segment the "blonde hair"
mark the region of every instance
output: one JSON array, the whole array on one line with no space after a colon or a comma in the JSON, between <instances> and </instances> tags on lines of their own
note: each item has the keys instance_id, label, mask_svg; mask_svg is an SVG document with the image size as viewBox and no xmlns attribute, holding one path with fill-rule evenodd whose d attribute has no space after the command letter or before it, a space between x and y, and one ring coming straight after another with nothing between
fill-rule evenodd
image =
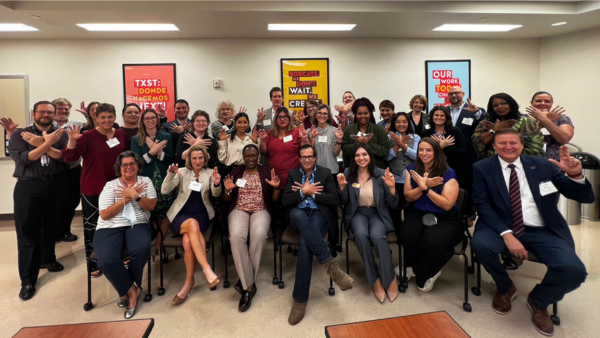
<instances>
[{"instance_id":1,"label":"blonde hair","mask_svg":"<svg viewBox=\"0 0 600 338\"><path fill-rule=\"evenodd\" d=\"M414 102L418 99L422 101L424 106L422 110L427 111L427 99L425 96L418 94L414 96L413 97L410 101L409 106L409 107L412 111Z\"/></svg>"},{"instance_id":2,"label":"blonde hair","mask_svg":"<svg viewBox=\"0 0 600 338\"><path fill-rule=\"evenodd\" d=\"M210 157L207 150L204 146L199 145L195 145L190 148L186 159L186 163L185 165L187 169L192 170L193 170L192 164L191 161L192 153L196 151L202 151L204 156L205 161L204 162L203 168L208 168L208 161Z\"/></svg>"},{"instance_id":3,"label":"blonde hair","mask_svg":"<svg viewBox=\"0 0 600 338\"><path fill-rule=\"evenodd\" d=\"M234 114L235 112L235 107L233 103L229 100L221 100L217 102L216 115L217 119L219 119L221 118L220 113L221 108L223 105L227 105L231 110Z\"/></svg>"},{"instance_id":4,"label":"blonde hair","mask_svg":"<svg viewBox=\"0 0 600 338\"><path fill-rule=\"evenodd\" d=\"M276 112L273 117L275 120L272 124L272 126L271 133L273 137L278 137L279 133L280 130L277 122L278 116L281 112L285 112L287 116L289 119L289 123L286 129L286 134L292 131L292 130L297 127L292 123L292 119L288 109L286 107L282 106L283 107L278 108Z\"/></svg>"},{"instance_id":5,"label":"blonde hair","mask_svg":"<svg viewBox=\"0 0 600 338\"><path fill-rule=\"evenodd\" d=\"M54 100L53 99L52 104L57 105L68 105L70 109L71 107L72 109L72 105L71 103L68 99L64 98L58 98Z\"/></svg>"}]
</instances>

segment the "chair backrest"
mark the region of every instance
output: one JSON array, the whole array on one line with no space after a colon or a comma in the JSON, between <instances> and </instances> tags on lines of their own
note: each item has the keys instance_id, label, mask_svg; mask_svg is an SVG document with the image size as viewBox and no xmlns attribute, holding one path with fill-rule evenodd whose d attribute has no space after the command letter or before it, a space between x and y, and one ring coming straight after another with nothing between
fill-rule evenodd
<instances>
[{"instance_id":1,"label":"chair backrest","mask_svg":"<svg viewBox=\"0 0 600 338\"><path fill-rule=\"evenodd\" d=\"M467 216L468 212L466 209L467 203L466 203L468 196L468 192L464 189L460 188L456 203L458 207L459 211L462 216Z\"/></svg>"}]
</instances>

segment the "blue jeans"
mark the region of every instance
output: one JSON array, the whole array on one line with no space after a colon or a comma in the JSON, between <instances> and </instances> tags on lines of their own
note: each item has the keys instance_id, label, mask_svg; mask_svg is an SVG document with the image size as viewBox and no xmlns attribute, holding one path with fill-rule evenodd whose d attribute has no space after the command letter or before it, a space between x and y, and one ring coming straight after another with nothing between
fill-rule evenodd
<instances>
[{"instance_id":1,"label":"blue jeans","mask_svg":"<svg viewBox=\"0 0 600 338\"><path fill-rule=\"evenodd\" d=\"M312 270L313 254L320 264L325 264L333 259L328 247L322 238L328 233L328 225L325 216L317 209L304 209L294 208L290 211L289 218L291 228L299 232L301 236L298 247L296 277L293 294L293 300L299 303L304 303L308 301Z\"/></svg>"},{"instance_id":2,"label":"blue jeans","mask_svg":"<svg viewBox=\"0 0 600 338\"><path fill-rule=\"evenodd\" d=\"M525 233L517 239L522 243L526 250L535 255L549 269L541 283L536 285L530 293L533 303L538 309L543 310L555 302L562 300L565 294L575 290L585 281L587 274L585 267L573 249L562 239L546 227L525 227ZM472 240L471 246L478 259L495 281L498 291L502 294L508 293L512 285L512 281L500 261L499 254L506 251L506 247L501 236L491 229L482 229L475 233Z\"/></svg>"}]
</instances>

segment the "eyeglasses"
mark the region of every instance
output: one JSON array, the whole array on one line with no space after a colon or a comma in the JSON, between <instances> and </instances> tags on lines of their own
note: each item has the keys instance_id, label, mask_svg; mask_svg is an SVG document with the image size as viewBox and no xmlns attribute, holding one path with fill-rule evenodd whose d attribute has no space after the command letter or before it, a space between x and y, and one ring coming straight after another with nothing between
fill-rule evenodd
<instances>
[{"instance_id":1,"label":"eyeglasses","mask_svg":"<svg viewBox=\"0 0 600 338\"><path fill-rule=\"evenodd\" d=\"M327 116L330 114L326 112L319 112L318 111L317 116Z\"/></svg>"},{"instance_id":2,"label":"eyeglasses","mask_svg":"<svg viewBox=\"0 0 600 338\"><path fill-rule=\"evenodd\" d=\"M308 110L311 110L317 108L314 106L306 106L307 111Z\"/></svg>"},{"instance_id":3,"label":"eyeglasses","mask_svg":"<svg viewBox=\"0 0 600 338\"><path fill-rule=\"evenodd\" d=\"M125 168L130 167L135 168L133 167L137 166L137 163L136 162L133 162L129 163L123 163L121 164L121 168Z\"/></svg>"},{"instance_id":4,"label":"eyeglasses","mask_svg":"<svg viewBox=\"0 0 600 338\"><path fill-rule=\"evenodd\" d=\"M157 118L155 117L149 117L142 119L145 121L150 121L157 120Z\"/></svg>"},{"instance_id":5,"label":"eyeglasses","mask_svg":"<svg viewBox=\"0 0 600 338\"><path fill-rule=\"evenodd\" d=\"M450 96L459 95L463 93L462 91L460 92L452 92L450 93L449 91L448 96Z\"/></svg>"},{"instance_id":6,"label":"eyeglasses","mask_svg":"<svg viewBox=\"0 0 600 338\"><path fill-rule=\"evenodd\" d=\"M196 123L202 123L204 124L209 123L207 121L203 119L204 120L196 120Z\"/></svg>"},{"instance_id":7,"label":"eyeglasses","mask_svg":"<svg viewBox=\"0 0 600 338\"><path fill-rule=\"evenodd\" d=\"M56 110L68 111L71 109L67 107L65 108L56 108Z\"/></svg>"},{"instance_id":8,"label":"eyeglasses","mask_svg":"<svg viewBox=\"0 0 600 338\"><path fill-rule=\"evenodd\" d=\"M277 119L289 119L289 117L287 116L278 116Z\"/></svg>"},{"instance_id":9,"label":"eyeglasses","mask_svg":"<svg viewBox=\"0 0 600 338\"><path fill-rule=\"evenodd\" d=\"M54 112L52 111L37 111L34 113L38 114L43 115L54 115Z\"/></svg>"},{"instance_id":10,"label":"eyeglasses","mask_svg":"<svg viewBox=\"0 0 600 338\"><path fill-rule=\"evenodd\" d=\"M300 159L304 161L312 160L312 159L316 157L314 156L300 156Z\"/></svg>"}]
</instances>

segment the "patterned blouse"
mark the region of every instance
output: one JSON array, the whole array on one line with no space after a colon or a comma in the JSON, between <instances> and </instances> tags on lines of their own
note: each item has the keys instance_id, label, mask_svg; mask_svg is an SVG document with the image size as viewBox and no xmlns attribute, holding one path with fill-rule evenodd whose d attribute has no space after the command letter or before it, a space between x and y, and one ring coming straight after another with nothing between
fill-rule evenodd
<instances>
[{"instance_id":1,"label":"patterned blouse","mask_svg":"<svg viewBox=\"0 0 600 338\"><path fill-rule=\"evenodd\" d=\"M544 143L543 137L535 121L527 117L520 117L516 124L511 128L520 132L524 139L524 145L523 154L540 156ZM486 145L482 139L481 135L489 130L485 127L483 123L479 123L473 135L473 144L478 160L481 160L493 156L495 153L491 142Z\"/></svg>"},{"instance_id":2,"label":"patterned blouse","mask_svg":"<svg viewBox=\"0 0 600 338\"><path fill-rule=\"evenodd\" d=\"M544 154L545 158L559 160L560 158L559 152L561 144L552 136L548 134L549 135L544 135L544 140L546 144L546 151ZM563 116L554 122L555 125L559 127L564 124L569 125L574 127L571 119L567 116Z\"/></svg>"},{"instance_id":3,"label":"patterned blouse","mask_svg":"<svg viewBox=\"0 0 600 338\"><path fill-rule=\"evenodd\" d=\"M263 197L262 188L258 172L253 175L249 175L245 171L243 177L242 175L242 180L246 180L246 184L243 188L239 188L238 199L236 204L235 209L246 212L252 213L267 209Z\"/></svg>"}]
</instances>

